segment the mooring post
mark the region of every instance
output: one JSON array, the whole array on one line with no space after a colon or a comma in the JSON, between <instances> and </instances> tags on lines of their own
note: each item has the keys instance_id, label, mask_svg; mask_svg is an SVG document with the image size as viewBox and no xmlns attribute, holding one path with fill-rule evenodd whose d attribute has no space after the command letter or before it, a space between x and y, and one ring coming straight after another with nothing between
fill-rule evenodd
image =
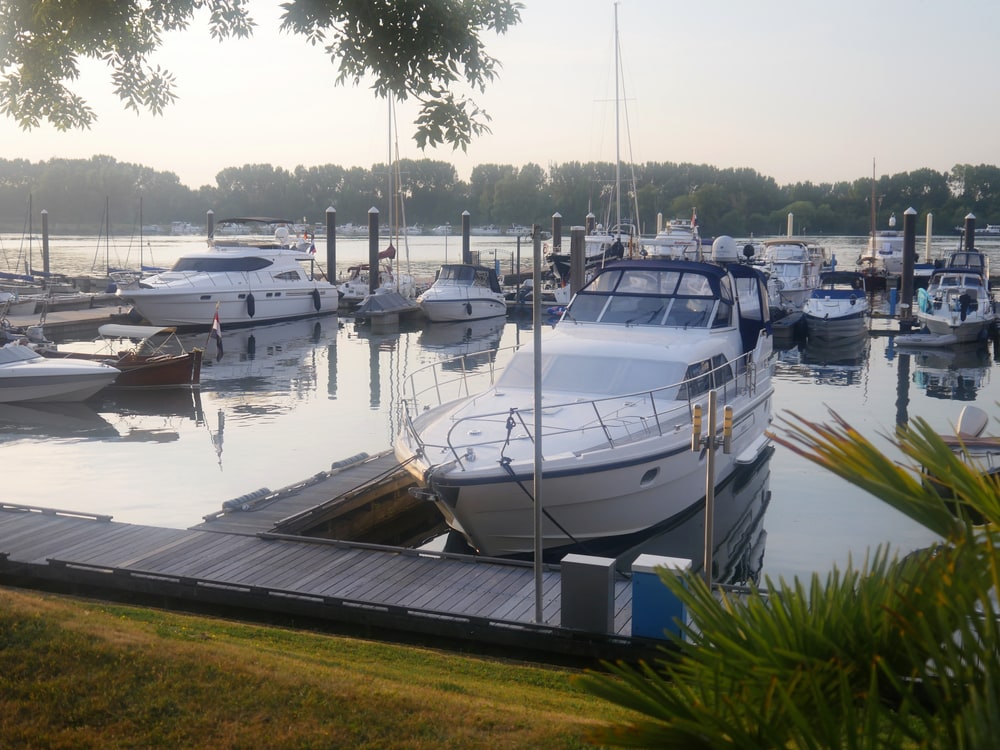
<instances>
[{"instance_id":1,"label":"mooring post","mask_svg":"<svg viewBox=\"0 0 1000 750\"><path fill-rule=\"evenodd\" d=\"M43 273L47 281L49 277L50 266L49 251L49 238L48 215L48 211L44 209L41 211L42 233L42 251ZM110 227L108 230L110 235Z\"/></svg>"},{"instance_id":2,"label":"mooring post","mask_svg":"<svg viewBox=\"0 0 1000 750\"><path fill-rule=\"evenodd\" d=\"M931 262L931 254L933 231L933 214L929 212L926 219L926 234L925 243L924 262L927 263Z\"/></svg>"},{"instance_id":3,"label":"mooring post","mask_svg":"<svg viewBox=\"0 0 1000 750\"><path fill-rule=\"evenodd\" d=\"M902 274L900 286L900 330L907 331L911 330L915 322L912 313L912 305L914 281L914 269L916 256L915 245L916 217L917 211L911 207L904 212L903 223L903 255Z\"/></svg>"},{"instance_id":4,"label":"mooring post","mask_svg":"<svg viewBox=\"0 0 1000 750\"><path fill-rule=\"evenodd\" d=\"M581 289L585 281L585 228L580 226L571 227L570 238L570 290L571 296Z\"/></svg>"},{"instance_id":5,"label":"mooring post","mask_svg":"<svg viewBox=\"0 0 1000 750\"><path fill-rule=\"evenodd\" d=\"M466 264L471 264L472 262L470 237L471 233L471 213L467 210L462 212L462 262Z\"/></svg>"},{"instance_id":6,"label":"mooring post","mask_svg":"<svg viewBox=\"0 0 1000 750\"><path fill-rule=\"evenodd\" d=\"M331 205L326 210L326 251L327 271L328 281L332 284L336 283L336 209Z\"/></svg>"},{"instance_id":7,"label":"mooring post","mask_svg":"<svg viewBox=\"0 0 1000 750\"><path fill-rule=\"evenodd\" d=\"M971 251L975 249L975 237L976 217L971 212L966 215L964 223L964 249L967 251Z\"/></svg>"},{"instance_id":8,"label":"mooring post","mask_svg":"<svg viewBox=\"0 0 1000 750\"><path fill-rule=\"evenodd\" d=\"M207 241L212 241L214 238L214 229L215 225L214 220L214 211L210 209L206 212L206 214Z\"/></svg>"},{"instance_id":9,"label":"mooring post","mask_svg":"<svg viewBox=\"0 0 1000 750\"><path fill-rule=\"evenodd\" d=\"M562 218L561 213L557 212L552 215L552 238L551 251L554 253L561 252L562 226Z\"/></svg>"},{"instance_id":10,"label":"mooring post","mask_svg":"<svg viewBox=\"0 0 1000 750\"><path fill-rule=\"evenodd\" d=\"M377 208L373 206L368 213L369 253L369 293L374 294L379 286L379 265L378 261L379 223L379 212Z\"/></svg>"},{"instance_id":11,"label":"mooring post","mask_svg":"<svg viewBox=\"0 0 1000 750\"><path fill-rule=\"evenodd\" d=\"M586 234L590 235L594 233L596 226L596 217L592 212L588 212L585 218Z\"/></svg>"}]
</instances>

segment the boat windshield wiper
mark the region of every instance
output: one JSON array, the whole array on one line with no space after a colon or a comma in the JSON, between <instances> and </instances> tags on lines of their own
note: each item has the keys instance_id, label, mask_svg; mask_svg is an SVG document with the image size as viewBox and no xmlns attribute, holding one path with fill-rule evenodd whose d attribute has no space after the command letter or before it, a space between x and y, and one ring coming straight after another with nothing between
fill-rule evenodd
<instances>
[{"instance_id":1,"label":"boat windshield wiper","mask_svg":"<svg viewBox=\"0 0 1000 750\"><path fill-rule=\"evenodd\" d=\"M626 321L626 325L634 325L641 322L641 324L649 324L659 315L663 312L664 307L662 305L647 315L646 316L645 311L641 314Z\"/></svg>"}]
</instances>

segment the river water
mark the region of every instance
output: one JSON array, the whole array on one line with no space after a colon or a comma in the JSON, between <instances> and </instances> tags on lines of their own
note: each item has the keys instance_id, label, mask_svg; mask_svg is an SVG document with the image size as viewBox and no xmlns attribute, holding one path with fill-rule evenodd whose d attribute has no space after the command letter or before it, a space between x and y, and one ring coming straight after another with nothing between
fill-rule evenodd
<instances>
[{"instance_id":1,"label":"river water","mask_svg":"<svg viewBox=\"0 0 1000 750\"><path fill-rule=\"evenodd\" d=\"M398 427L402 380L417 367L449 356L479 352L484 362L530 336L530 321L513 319L457 325L414 325L394 333L374 334L343 316L229 331L222 320L224 356L216 362L214 345L207 350L200 393L102 395L82 405L0 406L0 438L4 459L3 501L113 516L118 521L187 529L229 500L264 488L279 489L330 468L331 463L364 451L372 454L389 448ZM834 410L892 455L888 438L897 423L920 416L942 432L950 431L965 403L975 403L993 416L1000 393L994 351L988 346L901 355L891 335L877 335L841 352L797 347L781 352L775 377L775 425L792 414L824 422ZM884 504L778 446L771 457L721 492L716 525L726 525L731 503L735 532L721 544L718 555L753 555L758 572L773 578L822 574L853 559L858 564L878 544L889 544L901 554L935 541L931 534ZM108 266L138 265L138 251L120 239L114 249L94 238L52 237L50 243L51 270L69 274L99 273ZM413 237L399 259L416 275L430 275L440 262L460 259L461 238ZM180 253L203 244L198 238L151 237L144 240L144 264L169 265ZM517 256L515 239L474 236L472 243L485 263L497 258L506 273ZM700 532L697 519L693 526L662 536L655 551L676 556L701 556L692 547ZM852 265L866 239L835 237L824 241L843 267ZM338 239L338 270L368 257L366 239ZM0 235L1 263L17 263L21 238ZM935 238L933 254L956 248L954 237ZM189 345L205 345L204 333L185 337ZM746 513L740 499L749 493L754 507ZM996 264L1000 245L987 249ZM748 548L743 552L724 549L738 543Z\"/></svg>"}]
</instances>

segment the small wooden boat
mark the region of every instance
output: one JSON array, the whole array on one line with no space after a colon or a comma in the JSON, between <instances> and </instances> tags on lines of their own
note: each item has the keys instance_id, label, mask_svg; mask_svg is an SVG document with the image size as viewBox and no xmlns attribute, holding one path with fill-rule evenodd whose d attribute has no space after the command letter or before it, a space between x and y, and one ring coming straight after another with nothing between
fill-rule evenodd
<instances>
[{"instance_id":1,"label":"small wooden boat","mask_svg":"<svg viewBox=\"0 0 1000 750\"><path fill-rule=\"evenodd\" d=\"M203 349L196 347L187 351L176 335L176 327L139 326L135 325L105 324L98 329L104 341L106 351L84 352L56 349L41 350L41 354L49 358L78 359L102 362L118 369L121 373L110 387L116 389L189 388L199 387ZM131 343L126 349L115 349L116 344L126 339Z\"/></svg>"}]
</instances>

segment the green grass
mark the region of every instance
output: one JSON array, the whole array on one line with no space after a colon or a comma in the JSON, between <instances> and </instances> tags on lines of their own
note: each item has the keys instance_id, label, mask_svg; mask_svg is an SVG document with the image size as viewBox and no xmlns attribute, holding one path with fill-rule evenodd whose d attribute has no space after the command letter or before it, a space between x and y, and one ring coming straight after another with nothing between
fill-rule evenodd
<instances>
[{"instance_id":1,"label":"green grass","mask_svg":"<svg viewBox=\"0 0 1000 750\"><path fill-rule=\"evenodd\" d=\"M93 748L219 747L230 748L576 748L588 746L586 735L597 723L628 720L630 714L575 687L570 670L265 626L0 587L0 747Z\"/></svg>"}]
</instances>

